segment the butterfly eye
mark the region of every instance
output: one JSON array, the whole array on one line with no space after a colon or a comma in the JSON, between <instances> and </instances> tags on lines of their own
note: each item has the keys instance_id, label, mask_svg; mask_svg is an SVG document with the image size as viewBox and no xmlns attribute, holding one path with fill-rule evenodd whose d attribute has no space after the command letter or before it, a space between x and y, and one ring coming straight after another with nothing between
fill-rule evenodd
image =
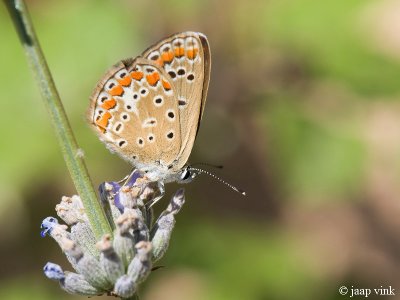
<instances>
[{"instance_id":1,"label":"butterfly eye","mask_svg":"<svg viewBox=\"0 0 400 300\"><path fill-rule=\"evenodd\" d=\"M190 177L191 179L191 173L188 169L184 169L182 173L181 172L180 180L184 181L189 179Z\"/></svg>"}]
</instances>

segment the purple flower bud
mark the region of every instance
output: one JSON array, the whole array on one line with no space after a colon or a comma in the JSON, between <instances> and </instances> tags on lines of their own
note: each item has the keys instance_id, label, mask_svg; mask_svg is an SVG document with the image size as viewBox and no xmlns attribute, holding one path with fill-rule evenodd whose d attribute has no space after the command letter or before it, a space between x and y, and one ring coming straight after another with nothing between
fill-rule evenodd
<instances>
[{"instance_id":1,"label":"purple flower bud","mask_svg":"<svg viewBox=\"0 0 400 300\"><path fill-rule=\"evenodd\" d=\"M44 219L41 224L41 228L42 230L40 234L42 238L46 236L46 234L50 234L53 229L57 224L58 226L58 221L56 218L52 217L48 217Z\"/></svg>"},{"instance_id":2,"label":"purple flower bud","mask_svg":"<svg viewBox=\"0 0 400 300\"><path fill-rule=\"evenodd\" d=\"M49 262L43 268L44 273L49 279L56 280L63 280L65 277L65 275L62 269L59 265Z\"/></svg>"}]
</instances>

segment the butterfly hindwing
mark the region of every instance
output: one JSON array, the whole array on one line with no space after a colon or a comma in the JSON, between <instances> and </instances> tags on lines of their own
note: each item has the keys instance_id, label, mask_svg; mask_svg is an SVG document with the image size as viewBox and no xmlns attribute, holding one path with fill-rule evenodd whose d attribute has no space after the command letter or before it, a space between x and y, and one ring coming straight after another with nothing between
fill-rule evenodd
<instances>
[{"instance_id":1,"label":"butterfly hindwing","mask_svg":"<svg viewBox=\"0 0 400 300\"><path fill-rule=\"evenodd\" d=\"M122 61L106 74L99 84L92 96L88 116L93 126L102 140L106 143L109 149L117 153L141 169L159 164L166 165L172 164L178 154L181 147L180 142L180 132L178 107L175 98L171 81L161 68L150 61L140 58L133 60Z\"/></svg>"}]
</instances>

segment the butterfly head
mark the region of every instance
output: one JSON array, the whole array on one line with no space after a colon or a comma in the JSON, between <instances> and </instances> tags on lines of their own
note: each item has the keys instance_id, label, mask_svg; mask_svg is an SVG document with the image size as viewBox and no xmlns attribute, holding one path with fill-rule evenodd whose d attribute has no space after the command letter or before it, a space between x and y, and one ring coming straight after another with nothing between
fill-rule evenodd
<instances>
[{"instance_id":1,"label":"butterfly head","mask_svg":"<svg viewBox=\"0 0 400 300\"><path fill-rule=\"evenodd\" d=\"M170 170L165 168L161 168L146 170L142 173L151 181L161 181L165 183L172 182L176 182L181 184L184 183L189 183L201 172L195 171L197 170L192 170L190 165L186 165L181 169L174 172Z\"/></svg>"},{"instance_id":2,"label":"butterfly head","mask_svg":"<svg viewBox=\"0 0 400 300\"><path fill-rule=\"evenodd\" d=\"M178 175L179 176L177 180L178 183L188 183L192 181L199 173L198 171L192 170L190 166L185 166Z\"/></svg>"}]
</instances>

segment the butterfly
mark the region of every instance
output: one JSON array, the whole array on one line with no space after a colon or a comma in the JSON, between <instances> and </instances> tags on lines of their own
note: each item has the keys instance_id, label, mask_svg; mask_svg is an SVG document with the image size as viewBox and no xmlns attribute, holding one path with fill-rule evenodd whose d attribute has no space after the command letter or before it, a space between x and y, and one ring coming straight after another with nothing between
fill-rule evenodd
<instances>
[{"instance_id":1,"label":"butterfly","mask_svg":"<svg viewBox=\"0 0 400 300\"><path fill-rule=\"evenodd\" d=\"M174 181L183 182L190 181L195 175L195 169L191 169L187 164L199 127L204 110L210 77L211 57L209 44L205 34L190 31L175 34L160 41L135 58L128 58L117 63L100 79L90 98L90 105L87 113L87 117L91 126L110 151L116 153L133 165L151 181L170 182Z\"/></svg>"}]
</instances>

